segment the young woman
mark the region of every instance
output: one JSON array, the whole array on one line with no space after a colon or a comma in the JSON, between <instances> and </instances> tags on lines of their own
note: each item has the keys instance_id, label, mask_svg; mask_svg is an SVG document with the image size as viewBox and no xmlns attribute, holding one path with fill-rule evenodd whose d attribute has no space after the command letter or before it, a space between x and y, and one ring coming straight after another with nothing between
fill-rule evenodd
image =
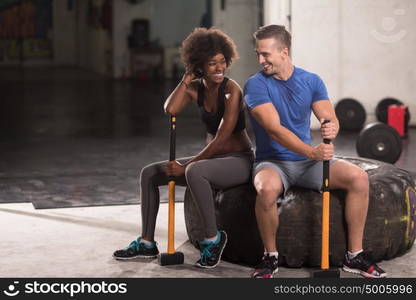
<instances>
[{"instance_id":1,"label":"young woman","mask_svg":"<svg viewBox=\"0 0 416 300\"><path fill-rule=\"evenodd\" d=\"M241 88L235 81L225 76L226 70L238 56L235 44L226 34L217 29L196 28L182 43L181 52L181 57L187 71L178 85L166 100L164 105L165 113L177 116L188 103L193 102L198 105L201 119L205 125L207 133L207 144L205 148L193 157L179 159L171 162L166 161L154 163L147 166L142 170L140 179L141 189L142 224L142 235L132 242L124 249L116 251L113 255L116 259L129 259L137 257L156 257L159 253L154 238L155 226L159 205L159 195L158 186L167 184L168 176L176 176L176 184L188 186L200 212L205 226L205 239L200 241L201 257L195 265L204 268L213 268L218 265L227 241L227 234L223 231L218 231L216 224L214 201L212 194L211 187L223 189L245 183L250 180L251 168L254 157L250 140L245 129L244 109Z\"/></svg>"}]
</instances>

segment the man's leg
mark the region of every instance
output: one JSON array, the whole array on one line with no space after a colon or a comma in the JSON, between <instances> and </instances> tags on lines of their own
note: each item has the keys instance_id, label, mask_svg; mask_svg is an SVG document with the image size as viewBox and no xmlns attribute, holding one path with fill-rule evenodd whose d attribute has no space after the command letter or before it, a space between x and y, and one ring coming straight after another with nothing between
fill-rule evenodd
<instances>
[{"instance_id":1,"label":"man's leg","mask_svg":"<svg viewBox=\"0 0 416 300\"><path fill-rule=\"evenodd\" d=\"M375 278L386 277L386 272L373 262L372 258L363 249L363 237L368 208L369 198L369 182L367 173L359 167L345 161L340 160L333 163L330 169L330 187L336 189L345 189L347 193L345 201L345 215L348 228L348 252L345 256L343 266L343 270L348 272L360 274L365 277Z\"/></svg>"},{"instance_id":2,"label":"man's leg","mask_svg":"<svg viewBox=\"0 0 416 300\"><path fill-rule=\"evenodd\" d=\"M348 250L352 252L360 251L363 247L363 237L368 208L369 198L369 185L368 176L366 172L357 166L348 162L341 160L339 160L330 165L330 189L342 189L346 190L345 209L345 214L348 231Z\"/></svg>"},{"instance_id":3,"label":"man's leg","mask_svg":"<svg viewBox=\"0 0 416 300\"><path fill-rule=\"evenodd\" d=\"M261 169L254 177L254 185L257 192L255 207L256 218L260 234L264 247L267 252L276 252L276 235L279 223L279 219L276 201L279 196L283 191L283 184L280 175L276 170L270 168Z\"/></svg>"},{"instance_id":4,"label":"man's leg","mask_svg":"<svg viewBox=\"0 0 416 300\"><path fill-rule=\"evenodd\" d=\"M280 174L275 169L266 167L259 170L254 177L254 185L257 192L255 207L256 218L261 238L265 249L265 253L259 265L255 269L251 276L254 278L272 278L274 273L278 272L278 259L276 243L276 237L279 221L278 211L276 201L280 194L283 192L284 188Z\"/></svg>"}]
</instances>

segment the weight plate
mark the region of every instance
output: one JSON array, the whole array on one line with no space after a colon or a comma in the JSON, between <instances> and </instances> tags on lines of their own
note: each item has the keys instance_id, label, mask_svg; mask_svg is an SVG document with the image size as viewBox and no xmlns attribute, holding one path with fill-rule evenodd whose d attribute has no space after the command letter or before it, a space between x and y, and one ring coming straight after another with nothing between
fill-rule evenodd
<instances>
[{"instance_id":1,"label":"weight plate","mask_svg":"<svg viewBox=\"0 0 416 300\"><path fill-rule=\"evenodd\" d=\"M385 123L387 123L387 115L388 107L391 105L403 105L403 103L399 100L395 98L385 98L380 101L376 107L376 116L378 121ZM407 133L407 131L410 120L410 113L408 107L405 111L405 129Z\"/></svg>"},{"instance_id":2,"label":"weight plate","mask_svg":"<svg viewBox=\"0 0 416 300\"><path fill-rule=\"evenodd\" d=\"M403 103L397 99L393 98L384 98L377 104L376 109L376 116L378 121L385 123L387 123L387 115L388 107L391 105L403 105Z\"/></svg>"},{"instance_id":3,"label":"weight plate","mask_svg":"<svg viewBox=\"0 0 416 300\"><path fill-rule=\"evenodd\" d=\"M358 137L356 144L356 149L359 156L382 161L394 164L400 157L402 150L402 141L396 130L390 126L380 122L377 122L369 124L363 128Z\"/></svg>"},{"instance_id":4,"label":"weight plate","mask_svg":"<svg viewBox=\"0 0 416 300\"><path fill-rule=\"evenodd\" d=\"M357 131L362 129L366 119L366 112L364 108L357 100L350 98L341 99L337 104L335 108L336 115L339 121L340 128L344 130Z\"/></svg>"}]
</instances>

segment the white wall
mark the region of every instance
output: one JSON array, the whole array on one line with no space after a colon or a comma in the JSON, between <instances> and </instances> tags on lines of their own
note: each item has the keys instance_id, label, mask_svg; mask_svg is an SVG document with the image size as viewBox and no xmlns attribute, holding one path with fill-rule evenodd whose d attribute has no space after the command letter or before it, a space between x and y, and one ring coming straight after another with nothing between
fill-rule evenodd
<instances>
[{"instance_id":1,"label":"white wall","mask_svg":"<svg viewBox=\"0 0 416 300\"><path fill-rule=\"evenodd\" d=\"M54 65L74 65L76 62L76 11L75 6L72 10L68 10L66 1L52 1L53 11L53 38L52 36L53 44L53 61Z\"/></svg>"},{"instance_id":2,"label":"white wall","mask_svg":"<svg viewBox=\"0 0 416 300\"><path fill-rule=\"evenodd\" d=\"M288 30L290 27L290 22L291 4L291 0L264 0L264 25L277 24L284 25Z\"/></svg>"},{"instance_id":3,"label":"white wall","mask_svg":"<svg viewBox=\"0 0 416 300\"><path fill-rule=\"evenodd\" d=\"M118 78L126 76L130 76L129 59L130 59L129 54L127 40L131 30L131 21L134 19L141 19L139 18L149 19L152 13L153 6L152 1L147 1L137 4L131 4L126 1L115 0L117 1L113 1L113 77Z\"/></svg>"},{"instance_id":4,"label":"white wall","mask_svg":"<svg viewBox=\"0 0 416 300\"><path fill-rule=\"evenodd\" d=\"M111 37L101 28L95 28L87 24L88 1L75 1L72 10L68 10L66 1L53 1L53 26L54 66L72 65L81 67L103 75L111 75ZM94 0L93 3L99 6L103 4L104 0Z\"/></svg>"},{"instance_id":5,"label":"white wall","mask_svg":"<svg viewBox=\"0 0 416 300\"><path fill-rule=\"evenodd\" d=\"M134 19L148 19L150 22L150 40L153 41L157 40L161 46L168 48L177 47L186 36L196 27L200 25L200 21L205 9L205 0L147 0L137 4L130 4L126 1L114 0L113 7L113 58L114 70L113 74L115 78L123 77L123 75L130 76L129 63L129 51L127 42L127 38L131 30L131 21Z\"/></svg>"},{"instance_id":6,"label":"white wall","mask_svg":"<svg viewBox=\"0 0 416 300\"><path fill-rule=\"evenodd\" d=\"M316 73L323 78L329 91L330 97L335 104L341 98L352 97L360 101L364 106L368 114L367 123L375 120L374 110L377 104L384 97L395 97L409 106L411 115L416 116L416 95L414 87L416 80L416 62L414 58L416 51L416 34L415 30L416 10L416 3L412 0L297 0L292 2L292 34L293 44L292 53L294 64ZM414 116L410 124L416 125L416 120Z\"/></svg>"},{"instance_id":7,"label":"white wall","mask_svg":"<svg viewBox=\"0 0 416 300\"><path fill-rule=\"evenodd\" d=\"M150 17L150 37L152 41L158 41L164 48L164 74L165 78L172 78L173 67L175 62L179 62L179 48L182 42L186 37L195 27L199 27L203 15L206 10L206 0L157 0L153 2L152 13Z\"/></svg>"},{"instance_id":8,"label":"white wall","mask_svg":"<svg viewBox=\"0 0 416 300\"><path fill-rule=\"evenodd\" d=\"M78 8L77 22L76 59L77 65L81 67L103 75L112 76L112 38L107 31L100 26L91 26L88 22L87 14L88 10L88 1L77 1ZM94 0L94 4L100 7L104 2L104 0Z\"/></svg>"},{"instance_id":9,"label":"white wall","mask_svg":"<svg viewBox=\"0 0 416 300\"><path fill-rule=\"evenodd\" d=\"M150 17L151 25L150 35L152 40L157 40L165 47L179 46L181 41L196 27L199 27L202 16L205 11L206 1L204 0L157 0L153 2L153 6L152 13Z\"/></svg>"},{"instance_id":10,"label":"white wall","mask_svg":"<svg viewBox=\"0 0 416 300\"><path fill-rule=\"evenodd\" d=\"M255 56L253 38L253 33L258 29L259 23L259 17L258 0L225 0L225 10L221 9L221 0L213 0L213 25L228 34L235 42L241 58L233 65L229 71L229 76L235 80L243 87L248 78L257 72L260 68Z\"/></svg>"}]
</instances>

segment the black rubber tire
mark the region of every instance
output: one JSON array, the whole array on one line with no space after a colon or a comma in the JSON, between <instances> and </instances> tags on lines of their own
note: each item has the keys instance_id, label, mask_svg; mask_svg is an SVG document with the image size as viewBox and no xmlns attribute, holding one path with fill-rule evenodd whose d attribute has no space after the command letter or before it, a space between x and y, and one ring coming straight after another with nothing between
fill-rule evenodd
<instances>
[{"instance_id":1,"label":"black rubber tire","mask_svg":"<svg viewBox=\"0 0 416 300\"><path fill-rule=\"evenodd\" d=\"M394 258L407 252L413 245L416 233L415 225L416 221L416 200L415 191L416 181L409 172L398 168L393 165L373 160L357 158L342 158L362 168L369 174L370 186L370 201L364 236L364 248L372 253L373 258L377 261ZM277 236L277 245L279 252L279 264L284 266L295 267L305 266L316 267L320 265L322 195L318 192L295 187L289 191L287 201L281 208L280 224ZM246 184L222 191L215 192L215 205L218 229L227 231L228 242L223 254L223 259L235 263L253 266L257 264L263 255L263 248L257 226L254 210L256 192L251 184ZM343 212L345 193L339 190L331 191L330 218L330 266L341 266L347 246L346 225ZM185 220L187 232L191 243L198 248L198 241L204 237L202 220L188 189L185 194Z\"/></svg>"},{"instance_id":2,"label":"black rubber tire","mask_svg":"<svg viewBox=\"0 0 416 300\"><path fill-rule=\"evenodd\" d=\"M365 109L361 103L354 99L350 98L346 98L340 100L335 107L335 112L340 124L340 129L343 130L354 131L358 131L362 129L366 120L366 113Z\"/></svg>"}]
</instances>

